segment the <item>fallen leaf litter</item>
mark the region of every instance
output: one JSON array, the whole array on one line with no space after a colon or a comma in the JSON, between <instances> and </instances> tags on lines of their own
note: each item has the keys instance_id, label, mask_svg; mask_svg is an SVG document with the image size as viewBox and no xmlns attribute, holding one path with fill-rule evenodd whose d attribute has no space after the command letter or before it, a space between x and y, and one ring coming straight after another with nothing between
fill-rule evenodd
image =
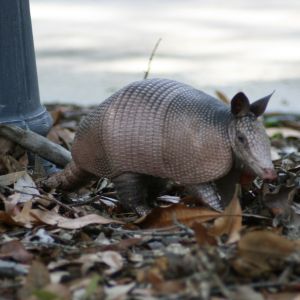
<instances>
[{"instance_id":1,"label":"fallen leaf litter","mask_svg":"<svg viewBox=\"0 0 300 300\"><path fill-rule=\"evenodd\" d=\"M272 116L266 116L265 125L279 126L270 128L274 162L279 174L279 179L276 185L262 182L257 179L242 187L241 193L237 192L224 212L217 212L201 206L195 207L180 188L173 190L171 195L163 195L158 200L158 206L145 218L138 220L134 214L124 214L117 200L115 191L109 181L105 180L71 194L63 194L53 191L47 192L37 187L39 177L35 171L32 175L23 170L27 163L26 154L9 142L1 141L0 168L0 291L4 299L70 299L243 299L246 293L249 299L297 299L300 288L300 226L299 211L300 153L299 116L288 122ZM77 107L52 106L55 125L49 134L49 138L70 150L80 117L88 111Z\"/></svg>"}]
</instances>

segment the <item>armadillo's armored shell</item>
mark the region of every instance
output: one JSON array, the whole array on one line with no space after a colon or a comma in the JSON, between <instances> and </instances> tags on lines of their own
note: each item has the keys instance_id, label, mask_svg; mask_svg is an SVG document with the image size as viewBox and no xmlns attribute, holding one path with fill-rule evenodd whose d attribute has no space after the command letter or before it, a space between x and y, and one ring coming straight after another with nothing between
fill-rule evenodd
<instances>
[{"instance_id":1,"label":"armadillo's armored shell","mask_svg":"<svg viewBox=\"0 0 300 300\"><path fill-rule=\"evenodd\" d=\"M162 79L153 79L133 83L116 93L104 102L82 122L77 134L72 150L74 161L81 168L100 177L105 176L111 178L125 172L132 172L146 174L175 180L185 184L193 184L215 180L228 172L232 165L232 153L228 136L228 124L231 118L231 114L226 106L217 100L187 85L170 80Z\"/></svg>"}]
</instances>

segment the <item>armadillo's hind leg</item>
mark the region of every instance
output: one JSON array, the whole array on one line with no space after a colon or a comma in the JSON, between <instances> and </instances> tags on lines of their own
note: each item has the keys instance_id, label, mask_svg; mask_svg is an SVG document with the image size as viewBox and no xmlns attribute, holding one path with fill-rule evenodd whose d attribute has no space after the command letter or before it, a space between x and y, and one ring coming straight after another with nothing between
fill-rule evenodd
<instances>
[{"instance_id":1,"label":"armadillo's hind leg","mask_svg":"<svg viewBox=\"0 0 300 300\"><path fill-rule=\"evenodd\" d=\"M135 173L124 173L112 179L114 184L120 200L122 205L126 211L134 211L140 215L144 215L150 212L151 209L147 202L147 187L144 180L143 175Z\"/></svg>"},{"instance_id":2,"label":"armadillo's hind leg","mask_svg":"<svg viewBox=\"0 0 300 300\"><path fill-rule=\"evenodd\" d=\"M212 183L203 183L201 184L188 186L187 188L188 192L192 194L195 197L202 201L209 206L213 208L218 210L222 210L224 209L223 204L221 200L221 198L217 192L216 184Z\"/></svg>"},{"instance_id":3,"label":"armadillo's hind leg","mask_svg":"<svg viewBox=\"0 0 300 300\"><path fill-rule=\"evenodd\" d=\"M95 179L96 179L94 175L81 169L76 165L74 161L71 161L65 168L62 172L59 172L53 175L46 180L42 183L44 187L49 188L58 188L64 190L75 190L87 184L91 181Z\"/></svg>"}]
</instances>

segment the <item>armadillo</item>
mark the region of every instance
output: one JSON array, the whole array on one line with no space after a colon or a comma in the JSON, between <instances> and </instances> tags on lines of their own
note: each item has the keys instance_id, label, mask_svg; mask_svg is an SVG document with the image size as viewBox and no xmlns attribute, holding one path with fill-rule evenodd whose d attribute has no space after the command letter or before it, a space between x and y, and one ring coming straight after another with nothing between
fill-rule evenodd
<instances>
[{"instance_id":1,"label":"armadillo","mask_svg":"<svg viewBox=\"0 0 300 300\"><path fill-rule=\"evenodd\" d=\"M189 191L213 208L221 209L225 206L218 190L218 183L234 186L236 178L234 174L235 166L246 166L263 179L274 180L276 175L271 159L269 139L261 122L257 119L265 110L271 95L265 97L250 104L246 95L240 91L233 97L229 106L197 89L176 81L165 79L149 79L132 83L115 93L102 103L81 122L72 147L72 160L63 171L49 178L44 184L49 187L59 187L66 190L71 190L84 184L93 178L109 177L115 185L121 202L125 208L141 214L148 212L155 198L168 179L186 186Z\"/></svg>"}]
</instances>

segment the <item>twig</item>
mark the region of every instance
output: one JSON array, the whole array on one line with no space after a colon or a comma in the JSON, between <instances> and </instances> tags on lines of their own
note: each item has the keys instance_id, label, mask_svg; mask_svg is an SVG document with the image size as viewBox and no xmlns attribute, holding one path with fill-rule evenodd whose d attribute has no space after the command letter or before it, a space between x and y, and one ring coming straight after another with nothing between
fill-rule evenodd
<instances>
[{"instance_id":1,"label":"twig","mask_svg":"<svg viewBox=\"0 0 300 300\"><path fill-rule=\"evenodd\" d=\"M0 135L20 145L24 148L30 151L35 153L49 161L59 166L63 167L71 161L71 153L67 150L59 145L52 142L46 138L29 130L25 130L15 126L0 124Z\"/></svg>"},{"instance_id":2,"label":"twig","mask_svg":"<svg viewBox=\"0 0 300 300\"><path fill-rule=\"evenodd\" d=\"M284 284L289 282L289 278L293 270L293 266L290 264L289 264L280 275L278 279L278 283L280 283Z\"/></svg>"},{"instance_id":3,"label":"twig","mask_svg":"<svg viewBox=\"0 0 300 300\"><path fill-rule=\"evenodd\" d=\"M212 274L213 279L215 283L219 288L220 291L223 295L224 296L228 299L232 299L231 294L229 290L221 280L219 276L215 273L216 274Z\"/></svg>"},{"instance_id":4,"label":"twig","mask_svg":"<svg viewBox=\"0 0 300 300\"><path fill-rule=\"evenodd\" d=\"M89 205L87 204L93 203L97 200L101 201L102 200L110 201L111 203L115 205L118 201L117 199L112 198L102 195L96 195L96 196L89 198L85 200L81 200L76 203L73 203L69 205L73 207L76 206L76 207L80 206Z\"/></svg>"},{"instance_id":5,"label":"twig","mask_svg":"<svg viewBox=\"0 0 300 300\"><path fill-rule=\"evenodd\" d=\"M228 299L232 299L231 294L229 290L222 281L218 274L216 273L214 268L206 255L201 255L200 258L202 264L206 270L210 275L212 279L218 288L221 293Z\"/></svg>"},{"instance_id":6,"label":"twig","mask_svg":"<svg viewBox=\"0 0 300 300\"><path fill-rule=\"evenodd\" d=\"M215 92L218 97L221 101L227 105L231 104L230 103L230 99L222 92L217 90Z\"/></svg>"},{"instance_id":7,"label":"twig","mask_svg":"<svg viewBox=\"0 0 300 300\"><path fill-rule=\"evenodd\" d=\"M162 39L160 38L159 38L156 43L152 51L149 59L148 64L147 70L144 75L144 79L147 79L149 75L151 67L151 64L156 52L159 45Z\"/></svg>"},{"instance_id":8,"label":"twig","mask_svg":"<svg viewBox=\"0 0 300 300\"><path fill-rule=\"evenodd\" d=\"M97 199L98 201L100 197L97 194L97 196L89 198L85 200L81 200L75 203L70 204L71 207L78 207L82 206L87 205L96 201Z\"/></svg>"},{"instance_id":9,"label":"twig","mask_svg":"<svg viewBox=\"0 0 300 300\"><path fill-rule=\"evenodd\" d=\"M149 235L157 237L162 236L170 236L186 234L186 230L184 230L175 225L173 225L171 226L162 228L148 229L140 230L142 229L134 230L126 229L119 227L121 228L112 228L113 230L126 234L131 234L136 235L136 234L149 236L147 235ZM110 226L111 225L108 225L108 229Z\"/></svg>"},{"instance_id":10,"label":"twig","mask_svg":"<svg viewBox=\"0 0 300 300\"><path fill-rule=\"evenodd\" d=\"M173 224L177 226L178 228L182 230L189 236L194 236L195 234L194 230L193 230L189 227L183 224L178 221L175 214L173 216Z\"/></svg>"},{"instance_id":11,"label":"twig","mask_svg":"<svg viewBox=\"0 0 300 300\"><path fill-rule=\"evenodd\" d=\"M31 193L20 190L13 188L12 188L5 186L0 186L3 188L9 191L18 193L31 196L34 197L40 198L41 199L46 200L50 202L54 202L59 205L72 212L76 214L77 214L80 212L69 206L54 198L52 198L42 195ZM32 186L31 188L33 188Z\"/></svg>"}]
</instances>

